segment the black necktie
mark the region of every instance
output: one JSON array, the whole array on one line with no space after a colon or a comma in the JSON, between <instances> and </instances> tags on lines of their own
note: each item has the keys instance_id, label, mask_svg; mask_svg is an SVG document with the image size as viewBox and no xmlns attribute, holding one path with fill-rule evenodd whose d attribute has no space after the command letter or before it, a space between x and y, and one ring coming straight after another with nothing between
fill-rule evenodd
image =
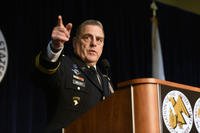
<instances>
[{"instance_id":1,"label":"black necktie","mask_svg":"<svg viewBox=\"0 0 200 133\"><path fill-rule=\"evenodd\" d=\"M100 86L101 87L102 87L101 78L99 74L95 68L94 66L90 66L91 73L92 72L95 76L95 77L97 80Z\"/></svg>"}]
</instances>

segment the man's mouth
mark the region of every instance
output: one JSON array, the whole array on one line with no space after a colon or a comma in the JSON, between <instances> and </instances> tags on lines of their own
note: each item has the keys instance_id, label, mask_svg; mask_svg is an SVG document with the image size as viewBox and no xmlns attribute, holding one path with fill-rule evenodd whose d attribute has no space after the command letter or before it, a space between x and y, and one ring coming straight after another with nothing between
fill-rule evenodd
<instances>
[{"instance_id":1,"label":"man's mouth","mask_svg":"<svg viewBox=\"0 0 200 133\"><path fill-rule=\"evenodd\" d=\"M88 53L91 54L96 54L96 51L94 50L89 50Z\"/></svg>"}]
</instances>

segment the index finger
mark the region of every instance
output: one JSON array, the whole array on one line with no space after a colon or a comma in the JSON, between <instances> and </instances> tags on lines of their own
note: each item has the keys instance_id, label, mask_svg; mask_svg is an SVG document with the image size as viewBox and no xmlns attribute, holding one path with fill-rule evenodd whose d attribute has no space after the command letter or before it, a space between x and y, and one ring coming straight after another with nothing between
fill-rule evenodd
<instances>
[{"instance_id":1,"label":"index finger","mask_svg":"<svg viewBox=\"0 0 200 133\"><path fill-rule=\"evenodd\" d=\"M58 20L57 24L58 26L62 26L63 24L62 16L60 15L58 16Z\"/></svg>"}]
</instances>

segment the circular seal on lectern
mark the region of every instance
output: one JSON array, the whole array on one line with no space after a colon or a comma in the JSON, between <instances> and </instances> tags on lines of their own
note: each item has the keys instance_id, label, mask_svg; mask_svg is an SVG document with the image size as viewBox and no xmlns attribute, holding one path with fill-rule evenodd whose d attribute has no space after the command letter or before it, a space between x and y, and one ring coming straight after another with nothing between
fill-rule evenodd
<instances>
[{"instance_id":1,"label":"circular seal on lectern","mask_svg":"<svg viewBox=\"0 0 200 133\"><path fill-rule=\"evenodd\" d=\"M195 126L198 132L200 132L200 98L198 98L196 102L195 102L193 114L194 114L194 120Z\"/></svg>"},{"instance_id":2,"label":"circular seal on lectern","mask_svg":"<svg viewBox=\"0 0 200 133\"><path fill-rule=\"evenodd\" d=\"M8 52L7 45L5 39L1 30L0 31L0 82L1 82L6 72L8 63Z\"/></svg>"},{"instance_id":3,"label":"circular seal on lectern","mask_svg":"<svg viewBox=\"0 0 200 133\"><path fill-rule=\"evenodd\" d=\"M166 126L170 133L189 133L192 127L193 123L193 114L191 105L187 97L181 92L176 90L172 90L166 95L163 101L162 108L162 112L163 120Z\"/></svg>"}]
</instances>

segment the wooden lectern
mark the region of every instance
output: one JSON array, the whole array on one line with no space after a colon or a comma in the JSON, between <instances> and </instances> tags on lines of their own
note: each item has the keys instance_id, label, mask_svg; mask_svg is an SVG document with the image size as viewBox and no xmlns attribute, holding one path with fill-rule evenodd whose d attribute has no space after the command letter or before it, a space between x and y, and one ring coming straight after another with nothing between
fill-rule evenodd
<instances>
[{"instance_id":1,"label":"wooden lectern","mask_svg":"<svg viewBox=\"0 0 200 133\"><path fill-rule=\"evenodd\" d=\"M200 99L200 88L176 83L152 78L142 78L140 79L135 79L119 83L118 88L115 93L103 101L98 103L97 105L84 114L79 118L63 129L63 133L147 133L178 132L184 130L184 132L195 132L199 131L198 126L195 125L200 123L198 123L198 110L199 112L199 122L200 120ZM195 114L194 106L197 110ZM199 101L199 105L197 102ZM194 117L196 120L195 122Z\"/></svg>"}]
</instances>

